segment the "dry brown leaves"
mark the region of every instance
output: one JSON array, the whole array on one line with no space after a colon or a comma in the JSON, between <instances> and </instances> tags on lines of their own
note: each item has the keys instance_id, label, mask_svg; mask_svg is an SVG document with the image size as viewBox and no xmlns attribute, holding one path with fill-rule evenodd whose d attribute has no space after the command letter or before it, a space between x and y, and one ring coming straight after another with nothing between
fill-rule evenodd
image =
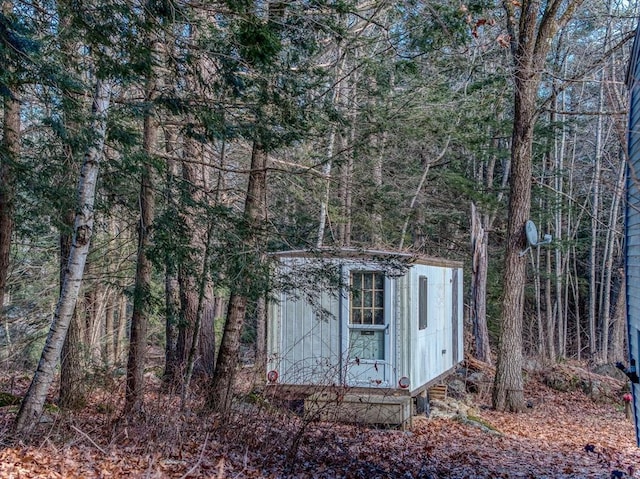
<instances>
[{"instance_id":1,"label":"dry brown leaves","mask_svg":"<svg viewBox=\"0 0 640 479\"><path fill-rule=\"evenodd\" d=\"M132 477L165 478L482 478L609 478L614 470L626 477L640 477L632 468L640 464L640 449L636 448L632 423L625 419L621 404L595 404L581 392L563 393L553 391L535 381L529 381L526 393L534 406L521 414L498 413L479 403L474 421L415 419L412 432L334 424L306 423L295 413L267 400L241 404L231 418L179 411L179 399L156 390L149 394L145 414L134 421L126 421L118 416L120 390L96 392L91 403L81 412L70 415L50 412L53 422L42 424L29 443L11 443L7 435L16 409L9 407L0 409L0 478L109 478ZM191 411L198 411L198 405L194 403ZM0 391L7 385L2 381Z\"/></svg>"}]
</instances>

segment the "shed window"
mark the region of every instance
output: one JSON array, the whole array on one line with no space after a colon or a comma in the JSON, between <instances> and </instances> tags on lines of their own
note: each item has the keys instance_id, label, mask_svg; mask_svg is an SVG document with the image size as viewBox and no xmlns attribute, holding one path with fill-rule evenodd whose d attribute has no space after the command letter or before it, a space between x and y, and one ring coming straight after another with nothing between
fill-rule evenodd
<instances>
[{"instance_id":1,"label":"shed window","mask_svg":"<svg viewBox=\"0 0 640 479\"><path fill-rule=\"evenodd\" d=\"M373 325L384 325L384 276L381 272L363 271L352 271L350 281L350 311L349 320L350 324Z\"/></svg>"},{"instance_id":2,"label":"shed window","mask_svg":"<svg viewBox=\"0 0 640 479\"><path fill-rule=\"evenodd\" d=\"M419 276L419 296L418 301L419 303L418 308L419 330L423 330L427 328L428 294L428 278L425 276Z\"/></svg>"}]
</instances>

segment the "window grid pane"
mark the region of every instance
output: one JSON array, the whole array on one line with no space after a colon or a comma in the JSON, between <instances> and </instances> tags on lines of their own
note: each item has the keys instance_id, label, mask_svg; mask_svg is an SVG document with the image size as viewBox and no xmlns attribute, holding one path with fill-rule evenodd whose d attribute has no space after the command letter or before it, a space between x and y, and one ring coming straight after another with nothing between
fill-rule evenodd
<instances>
[{"instance_id":1,"label":"window grid pane","mask_svg":"<svg viewBox=\"0 0 640 479\"><path fill-rule=\"evenodd\" d=\"M350 280L351 290L350 313L349 318L350 324L377 325L384 325L384 278L383 274L379 272L361 271L352 271Z\"/></svg>"}]
</instances>

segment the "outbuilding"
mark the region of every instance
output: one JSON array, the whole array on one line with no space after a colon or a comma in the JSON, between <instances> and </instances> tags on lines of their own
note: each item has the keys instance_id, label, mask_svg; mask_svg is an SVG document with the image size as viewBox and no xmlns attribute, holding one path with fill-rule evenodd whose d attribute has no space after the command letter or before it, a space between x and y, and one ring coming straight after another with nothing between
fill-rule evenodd
<instances>
[{"instance_id":1,"label":"outbuilding","mask_svg":"<svg viewBox=\"0 0 640 479\"><path fill-rule=\"evenodd\" d=\"M267 378L270 383L302 388L309 390L332 387L345 388L356 394L415 397L423 396L428 387L446 376L463 358L463 270L460 262L389 251L365 251L341 249L337 251L289 251L275 254L276 266L274 277L278 283L277 292L268 308L267 345Z\"/></svg>"}]
</instances>

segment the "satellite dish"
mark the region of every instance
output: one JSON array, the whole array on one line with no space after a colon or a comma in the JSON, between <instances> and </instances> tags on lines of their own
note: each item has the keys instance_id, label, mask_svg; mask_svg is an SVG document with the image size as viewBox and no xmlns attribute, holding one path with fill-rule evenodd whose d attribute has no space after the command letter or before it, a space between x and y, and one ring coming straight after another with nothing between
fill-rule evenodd
<instances>
[{"instance_id":1,"label":"satellite dish","mask_svg":"<svg viewBox=\"0 0 640 479\"><path fill-rule=\"evenodd\" d=\"M525 224L525 233L529 246L519 254L522 256L532 247L547 245L552 242L552 235L548 234L544 235L543 241L539 241L538 236L538 232L534 222L529 219Z\"/></svg>"},{"instance_id":2,"label":"satellite dish","mask_svg":"<svg viewBox=\"0 0 640 479\"><path fill-rule=\"evenodd\" d=\"M534 222L529 219L525 224L525 232L527 240L530 246L536 246L538 243L538 232Z\"/></svg>"}]
</instances>

